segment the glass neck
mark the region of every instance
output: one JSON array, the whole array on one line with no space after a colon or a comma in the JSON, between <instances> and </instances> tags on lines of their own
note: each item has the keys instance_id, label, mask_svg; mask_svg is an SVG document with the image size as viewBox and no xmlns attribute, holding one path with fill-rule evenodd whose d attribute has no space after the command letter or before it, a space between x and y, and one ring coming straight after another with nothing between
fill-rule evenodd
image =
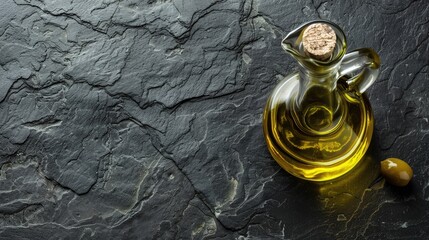
<instances>
[{"instance_id":1,"label":"glass neck","mask_svg":"<svg viewBox=\"0 0 429 240\"><path fill-rule=\"evenodd\" d=\"M321 131L324 129L328 129L335 121L335 117L340 106L340 101L341 99L336 90L337 82L339 75L339 63L338 65L318 71L302 66L301 65L299 73L300 75L299 90L297 95L295 108L297 112L297 116L300 116L302 122L309 128L316 131Z\"/></svg>"},{"instance_id":2,"label":"glass neck","mask_svg":"<svg viewBox=\"0 0 429 240\"><path fill-rule=\"evenodd\" d=\"M336 89L337 80L339 77L339 67L335 66L327 71L322 72L313 70L302 66L301 65L299 70L300 78L300 86L298 98L298 103L297 101L298 106L301 106L306 97L308 91L312 89L312 88L316 88L324 93L333 93Z\"/></svg>"}]
</instances>

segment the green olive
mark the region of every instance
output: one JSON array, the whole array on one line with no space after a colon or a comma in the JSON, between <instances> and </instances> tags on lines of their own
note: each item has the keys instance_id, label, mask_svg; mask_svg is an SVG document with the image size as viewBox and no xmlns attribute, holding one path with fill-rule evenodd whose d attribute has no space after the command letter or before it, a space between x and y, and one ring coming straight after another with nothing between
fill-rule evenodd
<instances>
[{"instance_id":1,"label":"green olive","mask_svg":"<svg viewBox=\"0 0 429 240\"><path fill-rule=\"evenodd\" d=\"M412 178L413 176L413 171L409 165L404 161L400 159L396 158L388 158L388 159L381 161L381 174L385 177L386 181L393 185L398 186L406 186Z\"/></svg>"}]
</instances>

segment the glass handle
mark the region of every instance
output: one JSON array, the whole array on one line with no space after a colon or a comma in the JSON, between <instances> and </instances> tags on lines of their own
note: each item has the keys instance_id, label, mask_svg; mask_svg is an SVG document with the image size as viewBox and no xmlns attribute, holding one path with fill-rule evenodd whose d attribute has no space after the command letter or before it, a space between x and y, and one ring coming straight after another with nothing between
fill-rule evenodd
<instances>
[{"instance_id":1,"label":"glass handle","mask_svg":"<svg viewBox=\"0 0 429 240\"><path fill-rule=\"evenodd\" d=\"M361 94L367 90L373 83L378 76L379 73L380 59L378 55L374 50L366 48L362 48L353 51L345 55L342 61L340 69L340 76L353 75L347 82L350 88L354 90L359 94Z\"/></svg>"}]
</instances>

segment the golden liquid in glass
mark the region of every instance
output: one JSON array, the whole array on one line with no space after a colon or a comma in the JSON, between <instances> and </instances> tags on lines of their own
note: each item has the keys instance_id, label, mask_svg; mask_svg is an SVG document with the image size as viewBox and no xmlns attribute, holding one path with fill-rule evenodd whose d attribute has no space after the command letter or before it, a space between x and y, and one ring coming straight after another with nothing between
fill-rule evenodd
<instances>
[{"instance_id":1,"label":"golden liquid in glass","mask_svg":"<svg viewBox=\"0 0 429 240\"><path fill-rule=\"evenodd\" d=\"M306 98L305 109L298 111L294 108L297 90L299 83L298 74L289 76L278 85L269 99L265 108L263 120L264 135L271 154L281 167L293 175L307 180L318 181L324 181L336 178L348 172L361 160L370 144L373 131L374 121L369 101L365 95L356 95L348 91L345 79L338 80L337 89L340 109L334 113L324 106L320 99L327 99L320 95L326 94L318 89L307 91L310 98ZM312 97L319 100L311 105Z\"/></svg>"}]
</instances>

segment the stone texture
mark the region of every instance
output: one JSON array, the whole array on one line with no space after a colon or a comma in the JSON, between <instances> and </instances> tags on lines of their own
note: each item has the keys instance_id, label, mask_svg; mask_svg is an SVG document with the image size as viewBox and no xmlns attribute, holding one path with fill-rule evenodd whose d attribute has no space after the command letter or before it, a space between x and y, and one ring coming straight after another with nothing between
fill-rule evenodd
<instances>
[{"instance_id":1,"label":"stone texture","mask_svg":"<svg viewBox=\"0 0 429 240\"><path fill-rule=\"evenodd\" d=\"M0 239L267 239L280 238L303 239L424 239L429 231L429 151L429 81L429 5L424 1L308 1L234 0L230 1L170 0L63 0L1 0L0 8ZM266 99L278 80L295 69L296 63L280 49L280 41L285 34L304 22L318 18L331 20L341 26L348 37L349 49L371 47L381 55L382 75L367 92L375 113L376 127L370 151L361 166L344 178L330 183L314 184L295 179L282 170L269 155L262 135L261 116ZM388 157L403 158L414 168L415 177L408 188L398 189L381 182L373 184L378 175L378 162Z\"/></svg>"}]
</instances>

